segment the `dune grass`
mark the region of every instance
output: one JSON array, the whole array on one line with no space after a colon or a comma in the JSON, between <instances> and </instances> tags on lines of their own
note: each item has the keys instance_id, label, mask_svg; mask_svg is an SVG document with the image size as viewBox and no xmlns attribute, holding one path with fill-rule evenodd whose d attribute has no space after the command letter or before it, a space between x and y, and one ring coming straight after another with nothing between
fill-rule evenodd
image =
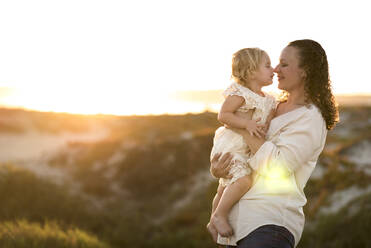
<instances>
[{"instance_id":1,"label":"dune grass","mask_svg":"<svg viewBox=\"0 0 371 248\"><path fill-rule=\"evenodd\" d=\"M110 246L98 240L98 238L77 228L71 228L64 230L55 222L46 222L42 225L39 223L31 223L26 220L17 220L15 221L6 221L0 223L0 247L5 248L82 248L109 248Z\"/></svg>"}]
</instances>

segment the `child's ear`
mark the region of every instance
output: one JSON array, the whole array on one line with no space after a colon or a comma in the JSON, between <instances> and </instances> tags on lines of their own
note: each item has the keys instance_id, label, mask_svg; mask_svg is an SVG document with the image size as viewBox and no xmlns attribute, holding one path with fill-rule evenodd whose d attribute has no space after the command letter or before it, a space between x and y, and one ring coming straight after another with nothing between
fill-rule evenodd
<instances>
[{"instance_id":1,"label":"child's ear","mask_svg":"<svg viewBox=\"0 0 371 248\"><path fill-rule=\"evenodd\" d=\"M252 80L254 80L256 77L256 72L255 71L253 72L249 75L249 79Z\"/></svg>"}]
</instances>

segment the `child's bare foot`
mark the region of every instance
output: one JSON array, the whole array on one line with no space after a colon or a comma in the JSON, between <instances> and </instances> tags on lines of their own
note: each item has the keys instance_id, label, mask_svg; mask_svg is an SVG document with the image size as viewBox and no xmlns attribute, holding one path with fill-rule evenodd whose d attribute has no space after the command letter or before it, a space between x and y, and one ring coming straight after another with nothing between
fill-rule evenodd
<instances>
[{"instance_id":1,"label":"child's bare foot","mask_svg":"<svg viewBox=\"0 0 371 248\"><path fill-rule=\"evenodd\" d=\"M207 225L207 228L212 237L214 242L217 243L217 238L218 234L217 231L213 225L209 222Z\"/></svg>"},{"instance_id":2,"label":"child's bare foot","mask_svg":"<svg viewBox=\"0 0 371 248\"><path fill-rule=\"evenodd\" d=\"M228 222L227 218L219 215L215 215L215 214L211 217L210 222L211 224L222 237L228 237L233 235L233 231L231 227Z\"/></svg>"}]
</instances>

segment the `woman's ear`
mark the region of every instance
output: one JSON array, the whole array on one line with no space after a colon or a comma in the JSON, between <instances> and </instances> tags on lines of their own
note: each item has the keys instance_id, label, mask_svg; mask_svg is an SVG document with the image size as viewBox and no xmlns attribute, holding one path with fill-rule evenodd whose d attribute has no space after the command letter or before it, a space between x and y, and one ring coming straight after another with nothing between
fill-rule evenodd
<instances>
[{"instance_id":1,"label":"woman's ear","mask_svg":"<svg viewBox=\"0 0 371 248\"><path fill-rule=\"evenodd\" d=\"M302 70L301 74L301 78L304 80L306 80L307 76L307 74L305 70Z\"/></svg>"}]
</instances>

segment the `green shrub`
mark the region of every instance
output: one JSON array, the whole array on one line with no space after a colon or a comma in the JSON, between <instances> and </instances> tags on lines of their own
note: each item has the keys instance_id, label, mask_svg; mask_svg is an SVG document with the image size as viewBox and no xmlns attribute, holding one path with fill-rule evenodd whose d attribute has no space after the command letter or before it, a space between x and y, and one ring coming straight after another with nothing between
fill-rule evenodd
<instances>
[{"instance_id":1,"label":"green shrub","mask_svg":"<svg viewBox=\"0 0 371 248\"><path fill-rule=\"evenodd\" d=\"M371 240L369 236L371 227L371 193L357 198L341 209L336 213L320 216L315 224L310 227L304 229L303 236L297 248L305 247L318 248L360 248L371 247Z\"/></svg>"},{"instance_id":2,"label":"green shrub","mask_svg":"<svg viewBox=\"0 0 371 248\"><path fill-rule=\"evenodd\" d=\"M94 236L76 228L72 228L65 230L61 229L56 222L45 222L43 226L38 223L30 223L25 220L18 220L16 221L8 221L0 223L0 247L5 248L109 248L108 245L100 241Z\"/></svg>"}]
</instances>

